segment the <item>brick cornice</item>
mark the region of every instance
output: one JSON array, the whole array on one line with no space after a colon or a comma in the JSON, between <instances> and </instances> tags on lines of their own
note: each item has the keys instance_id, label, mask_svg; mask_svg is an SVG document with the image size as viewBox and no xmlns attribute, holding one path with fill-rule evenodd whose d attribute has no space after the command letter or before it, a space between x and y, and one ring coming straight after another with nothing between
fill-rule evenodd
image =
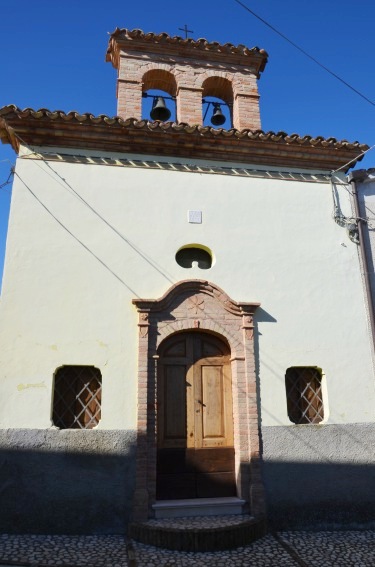
<instances>
[{"instance_id":1,"label":"brick cornice","mask_svg":"<svg viewBox=\"0 0 375 567\"><path fill-rule=\"evenodd\" d=\"M268 59L268 55L266 51L257 47L249 48L243 45L236 46L230 43L222 44L215 42L210 42L203 38L196 40L190 38L184 39L178 36L171 37L166 33L146 33L138 29L130 30L117 28L110 36L106 57L106 61L110 61L115 68L119 68L119 59L121 51L142 53L151 51L155 54L182 57L195 60L222 61L224 56L226 64L244 65L253 67L258 77L264 69Z\"/></svg>"},{"instance_id":2,"label":"brick cornice","mask_svg":"<svg viewBox=\"0 0 375 567\"><path fill-rule=\"evenodd\" d=\"M144 120L113 118L104 115L80 114L76 112L69 112L27 109L23 110L11 105L0 109L0 139L5 143L10 143L17 153L21 145L83 149L93 149L111 152L204 159L247 164L254 164L331 171L342 167L349 162L353 165L362 158L360 154L369 147L356 142L339 141L334 138L289 135L283 132L264 132L260 130L227 130L186 124L151 122Z\"/></svg>"}]
</instances>

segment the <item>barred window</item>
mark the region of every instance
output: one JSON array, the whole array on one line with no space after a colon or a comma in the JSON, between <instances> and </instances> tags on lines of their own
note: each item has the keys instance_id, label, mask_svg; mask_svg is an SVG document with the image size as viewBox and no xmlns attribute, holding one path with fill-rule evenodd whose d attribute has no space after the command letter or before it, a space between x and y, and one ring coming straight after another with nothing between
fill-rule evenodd
<instances>
[{"instance_id":1,"label":"barred window","mask_svg":"<svg viewBox=\"0 0 375 567\"><path fill-rule=\"evenodd\" d=\"M53 424L62 429L91 429L99 423L101 416L101 391L102 379L100 370L92 366L65 366L58 369L55 375L54 385L53 408Z\"/></svg>"},{"instance_id":2,"label":"barred window","mask_svg":"<svg viewBox=\"0 0 375 567\"><path fill-rule=\"evenodd\" d=\"M289 367L286 372L285 379L288 415L291 421L296 424L316 424L321 422L324 418L324 412L322 390L322 371L316 367Z\"/></svg>"}]
</instances>

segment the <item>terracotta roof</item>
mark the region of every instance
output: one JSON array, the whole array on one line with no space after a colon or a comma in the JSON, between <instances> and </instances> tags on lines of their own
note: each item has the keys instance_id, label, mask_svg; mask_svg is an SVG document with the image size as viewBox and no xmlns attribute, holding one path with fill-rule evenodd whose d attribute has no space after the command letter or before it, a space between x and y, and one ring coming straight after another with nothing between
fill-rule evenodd
<instances>
[{"instance_id":1,"label":"terracotta roof","mask_svg":"<svg viewBox=\"0 0 375 567\"><path fill-rule=\"evenodd\" d=\"M314 137L308 135L288 134L284 132L266 132L258 130L215 129L209 126L194 126L183 123L165 122L155 122L102 115L97 116L87 113L52 111L45 109L34 110L29 107L23 110L13 105L0 108L0 139L5 143L10 143L17 153L21 142L34 146L91 149L139 154L198 158L240 163L257 164L313 169L334 170L343 166L352 159L352 166L363 157L358 155L368 149L367 145L334 138Z\"/></svg>"},{"instance_id":2,"label":"terracotta roof","mask_svg":"<svg viewBox=\"0 0 375 567\"><path fill-rule=\"evenodd\" d=\"M138 39L149 42L156 43L166 43L176 45L190 46L196 49L215 51L222 53L231 53L247 55L257 52L264 54L266 56L268 55L266 51L255 46L251 48L241 44L236 46L230 43L221 44L218 42L210 42L204 38L200 38L196 40L192 38L183 38L179 36L171 36L164 32L158 34L150 32L146 33L139 29L130 30L125 28L117 28L110 34L110 38L133 40Z\"/></svg>"},{"instance_id":3,"label":"terracotta roof","mask_svg":"<svg viewBox=\"0 0 375 567\"><path fill-rule=\"evenodd\" d=\"M263 71L268 59L268 55L266 51L255 46L251 48L241 44L236 46L230 43L221 44L218 42L210 42L203 38L198 39L188 38L183 38L179 36L171 36L164 32L158 34L154 33L146 33L139 29L130 30L125 28L117 28L110 35L109 43L106 56L106 61L111 61L117 68L118 60L118 44L125 44L127 48L134 49L143 44L152 43L163 47L163 51L174 50L177 48L180 52L182 48L185 56L190 51L192 57L196 57L199 51L201 56L205 54L224 54L227 61L232 56L238 57L253 61L255 59L259 60L258 67L258 72Z\"/></svg>"}]
</instances>

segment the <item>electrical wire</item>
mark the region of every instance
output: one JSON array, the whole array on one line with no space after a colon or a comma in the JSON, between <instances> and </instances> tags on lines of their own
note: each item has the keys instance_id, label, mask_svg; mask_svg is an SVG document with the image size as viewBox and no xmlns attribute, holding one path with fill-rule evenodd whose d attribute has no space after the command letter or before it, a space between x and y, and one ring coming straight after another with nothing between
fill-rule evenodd
<instances>
[{"instance_id":1,"label":"electrical wire","mask_svg":"<svg viewBox=\"0 0 375 567\"><path fill-rule=\"evenodd\" d=\"M36 160L31 160L56 182L76 197L86 206L111 229L152 266L171 283L174 283L173 278L158 266L127 238L93 208L67 181L67 180L58 173L45 158L44 155L32 148L18 135L16 136L24 146L32 150L27 156L33 155L37 156L50 171L43 168ZM347 164L336 170L331 173L331 188L334 205L333 219L341 226L346 226L354 221L354 218L345 217L341 212L335 197L333 177L336 173L375 147L375 145L361 153ZM351 191L346 184L336 177L336 182L339 182L351 195ZM366 222L369 219L360 219ZM49 155L55 155L53 152ZM32 192L28 186L29 192ZM49 152L44 153L49 154ZM48 210L50 214L52 213Z\"/></svg>"},{"instance_id":2,"label":"electrical wire","mask_svg":"<svg viewBox=\"0 0 375 567\"><path fill-rule=\"evenodd\" d=\"M358 160L358 159L366 154L375 148L375 144L366 150L362 152L357 156L339 168L331 172L331 175L333 175L339 171L347 167L352 163Z\"/></svg>"},{"instance_id":3,"label":"electrical wire","mask_svg":"<svg viewBox=\"0 0 375 567\"><path fill-rule=\"evenodd\" d=\"M110 228L147 261L160 273L173 284L172 278L167 276L166 273L161 271L159 267L154 264L150 259L112 225L97 212L51 165L44 157L46 155L51 155L55 156L57 154L50 152L39 153L29 146L21 137L17 135L18 138L25 147L32 150L26 157L33 155L37 156L50 171L43 168L37 161L33 160L33 162L62 187L67 190L84 204ZM333 200L334 202L334 211L333 216L334 220L343 226L355 219L345 217L340 213L339 208L334 195L333 177L336 177L336 183L339 183L346 191L352 195L351 188L339 178L334 175L336 173L360 157L375 147L375 145L358 155L358 156L337 170L331 172L330 179ZM369 219L359 219L367 222Z\"/></svg>"},{"instance_id":4,"label":"electrical wire","mask_svg":"<svg viewBox=\"0 0 375 567\"><path fill-rule=\"evenodd\" d=\"M10 192L3 188L11 183L12 182L11 180L14 174L14 166L12 166L8 177L6 181L1 184L0 185L0 190L2 190L7 193L9 193ZM3 161L7 161L9 160L5 160Z\"/></svg>"},{"instance_id":5,"label":"electrical wire","mask_svg":"<svg viewBox=\"0 0 375 567\"><path fill-rule=\"evenodd\" d=\"M134 295L139 298L135 291L119 276L100 258L81 240L59 219L55 215L47 206L27 184L21 176L15 171L15 175L29 192L44 209L60 226L63 229L76 241L92 256L118 280L122 284Z\"/></svg>"},{"instance_id":6,"label":"electrical wire","mask_svg":"<svg viewBox=\"0 0 375 567\"><path fill-rule=\"evenodd\" d=\"M339 81L373 106L375 106L375 102L371 100L358 90L349 83L343 79L338 75L332 71L318 60L294 42L272 25L263 18L258 15L245 4L239 0L233 0L238 4L255 17L277 34L299 51Z\"/></svg>"},{"instance_id":7,"label":"electrical wire","mask_svg":"<svg viewBox=\"0 0 375 567\"><path fill-rule=\"evenodd\" d=\"M140 299L140 296L116 273L111 269L109 265L105 262L86 244L73 233L53 212L30 187L22 177L14 170L14 174L33 197L43 208L58 224L63 230L67 233L107 270L137 298ZM148 262L150 266L159 272L168 281L172 284L177 283L177 279L173 278L166 272L161 271L157 264L148 257L138 248L133 244L123 235L119 232L88 203L73 190L73 192L77 194L85 205L100 219L119 236L144 260ZM65 189L72 188L56 171L51 168L57 176L61 178L67 186ZM195 308L195 305L191 297L187 299ZM215 320L207 314L207 319ZM48 164L43 160L44 163Z\"/></svg>"},{"instance_id":8,"label":"electrical wire","mask_svg":"<svg viewBox=\"0 0 375 567\"><path fill-rule=\"evenodd\" d=\"M71 186L66 179L61 176L44 158L43 155L34 150L31 155L33 154L39 157L42 162L54 175L42 167L35 159L31 161L40 168L56 182L66 190L67 190L86 206L89 209L105 224L131 248L165 278L171 283L175 283L171 275L169 274L158 265L123 234L106 219L83 198L82 195ZM29 147L23 139L17 135L16 135L25 147Z\"/></svg>"}]
</instances>

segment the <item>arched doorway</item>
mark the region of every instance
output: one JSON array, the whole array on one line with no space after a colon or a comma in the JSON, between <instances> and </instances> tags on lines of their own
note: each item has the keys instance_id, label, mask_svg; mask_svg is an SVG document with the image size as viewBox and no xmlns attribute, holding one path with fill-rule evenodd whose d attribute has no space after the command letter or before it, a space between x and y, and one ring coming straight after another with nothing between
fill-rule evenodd
<instances>
[{"instance_id":1,"label":"arched doorway","mask_svg":"<svg viewBox=\"0 0 375 567\"><path fill-rule=\"evenodd\" d=\"M157 472L156 495L157 500L224 497L236 495L233 431L232 389L229 346L222 339L208 333L192 330L173 334L162 342L158 350L157 405Z\"/></svg>"},{"instance_id":2,"label":"arched doorway","mask_svg":"<svg viewBox=\"0 0 375 567\"><path fill-rule=\"evenodd\" d=\"M197 473L210 479L209 474L233 473L219 464L220 459L213 459L214 451L221 457L230 452L234 453L236 489L237 497L245 501L241 511L247 513L250 509L253 517L263 517L265 512L264 494L260 466L259 423L254 350L254 314L260 303L235 302L218 286L208 281L192 279L175 283L160 299L145 299L139 298L132 300L138 311L138 361L137 451L133 515L134 521L143 521L155 515L154 505L157 500L170 499L157 490L156 476L171 474L169 481L181 477L178 458L161 458L161 449L182 449L181 454L198 458L190 467ZM187 417L189 410L190 383L186 376L189 368L200 369L201 373L209 371L214 377L215 358L224 363L225 372L229 371L229 352L232 387L228 390L233 399L233 417L225 411L223 415L230 415L229 423L233 423L233 445L220 444L220 436L216 437L217 444L212 446L214 435L201 434L203 445L195 447L195 440L202 428L195 428L193 432L194 446L189 450L187 430ZM164 401L158 393L165 390L165 386L158 384L158 371L179 377L173 384L177 390L170 397L174 402L167 417L185 412L184 420L178 421L179 427L185 422L184 443L181 447L181 431L175 434L174 447L171 434L165 447L157 442L158 418L166 413L156 406ZM223 407L222 402L207 405L204 399L196 398L207 406L201 414L204 425L213 423L208 413L212 408ZM192 338L198 336L202 337L200 356L196 357L187 340L190 333ZM212 457L207 461L211 470L203 469L204 450ZM171 368L165 371L168 360L171 367L184 366L186 371ZM180 337L186 337L185 346L177 343ZM211 482L208 486L217 488L222 482ZM232 408L230 403L224 407Z\"/></svg>"}]
</instances>

